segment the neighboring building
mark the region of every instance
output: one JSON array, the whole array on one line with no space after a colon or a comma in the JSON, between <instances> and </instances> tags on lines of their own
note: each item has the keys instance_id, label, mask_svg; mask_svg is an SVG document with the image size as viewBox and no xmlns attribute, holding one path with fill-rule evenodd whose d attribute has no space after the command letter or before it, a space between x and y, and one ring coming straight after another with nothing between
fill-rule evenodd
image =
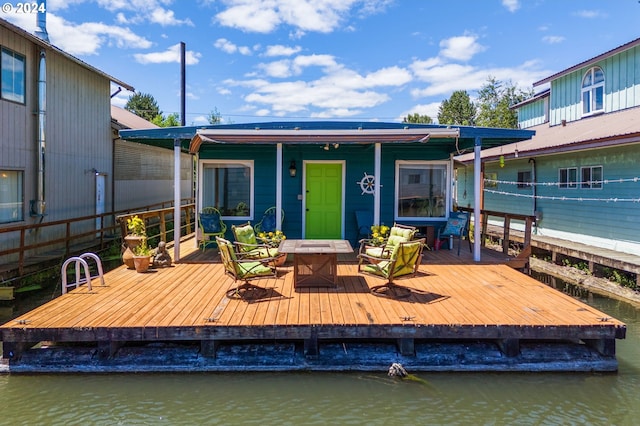
<instances>
[{"instance_id":1,"label":"neighboring building","mask_svg":"<svg viewBox=\"0 0 640 426\"><path fill-rule=\"evenodd\" d=\"M110 88L111 82L132 91L132 86L114 78L53 46L46 39L46 31L41 27L44 38L37 37L0 18L1 79L0 104L0 227L21 224L25 225L91 215L109 210L112 202L113 162L111 135ZM39 232L28 233L25 238L28 244L64 237L65 227L49 227ZM14 248L20 239L12 234L3 234L0 244L0 249ZM100 224L85 222L77 232L90 231Z\"/></svg>"},{"instance_id":2,"label":"neighboring building","mask_svg":"<svg viewBox=\"0 0 640 426\"><path fill-rule=\"evenodd\" d=\"M396 222L421 226L439 226L448 218L452 205L452 155L458 148L489 147L529 139L534 132L516 129L495 129L398 123L358 122L276 122L139 130L124 130L120 132L122 139L173 149L175 141L179 141L182 149L198 156L197 191L196 203L198 207L215 206L221 211L231 238L231 225L260 220L265 210L273 206L286 213L282 229L289 238L325 239L349 239L354 243L358 235L355 211L370 210L375 222L391 225Z\"/></svg>"},{"instance_id":3,"label":"neighboring building","mask_svg":"<svg viewBox=\"0 0 640 426\"><path fill-rule=\"evenodd\" d=\"M113 151L114 158L112 175L114 179L111 211L120 211L174 200L173 186L173 179L174 157L172 152L165 149L127 141L120 139L118 132L124 129L152 129L160 127L122 108L111 105L111 117L112 137L114 142ZM194 164L191 154L183 153L181 157L181 193L184 199L193 198Z\"/></svg>"},{"instance_id":4,"label":"neighboring building","mask_svg":"<svg viewBox=\"0 0 640 426\"><path fill-rule=\"evenodd\" d=\"M640 253L640 137L640 38L534 83L534 88L549 84L550 88L513 107L518 111L520 127L535 130L537 135L530 140L485 151L482 155L485 179L483 204L485 209L539 216L535 233L629 253ZM467 166L458 170L457 203L462 206L473 205L473 186L465 177L473 174L473 160L470 154L456 157Z\"/></svg>"}]
</instances>

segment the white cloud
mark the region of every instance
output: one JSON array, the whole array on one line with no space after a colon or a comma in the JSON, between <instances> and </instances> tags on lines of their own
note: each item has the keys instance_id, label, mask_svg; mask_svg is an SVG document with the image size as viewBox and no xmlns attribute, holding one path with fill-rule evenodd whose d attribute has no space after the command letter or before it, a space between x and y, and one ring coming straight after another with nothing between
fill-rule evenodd
<instances>
[{"instance_id":1,"label":"white cloud","mask_svg":"<svg viewBox=\"0 0 640 426\"><path fill-rule=\"evenodd\" d=\"M421 115L426 115L430 117L436 124L439 108L442 102L434 102L427 104L419 104L415 105L411 108L403 112L401 115L396 118L396 121L401 121L409 115L417 113Z\"/></svg>"},{"instance_id":2,"label":"white cloud","mask_svg":"<svg viewBox=\"0 0 640 426\"><path fill-rule=\"evenodd\" d=\"M502 0L502 5L508 10L513 13L514 12L520 8L520 1L518 0Z\"/></svg>"},{"instance_id":3,"label":"white cloud","mask_svg":"<svg viewBox=\"0 0 640 426\"><path fill-rule=\"evenodd\" d=\"M163 26L175 26L186 25L193 26L192 21L188 18L182 19L176 18L174 10L166 9L164 6L171 4L172 0L96 0L97 4L109 11L114 12L119 11L116 15L118 22L130 24L153 23ZM76 3L81 3L81 0L71 0ZM127 17L123 11L131 13Z\"/></svg>"},{"instance_id":4,"label":"white cloud","mask_svg":"<svg viewBox=\"0 0 640 426\"><path fill-rule=\"evenodd\" d=\"M563 42L565 39L565 37L561 36L544 36L542 39L542 41L548 44L555 44Z\"/></svg>"},{"instance_id":5,"label":"white cloud","mask_svg":"<svg viewBox=\"0 0 640 426\"><path fill-rule=\"evenodd\" d=\"M142 64L157 63L180 63L181 58L180 45L179 43L168 48L162 52L155 52L143 54L135 54L134 57L137 62ZM185 53L185 59L186 65L193 65L198 63L201 56L201 54L197 52L187 50Z\"/></svg>"},{"instance_id":6,"label":"white cloud","mask_svg":"<svg viewBox=\"0 0 640 426\"><path fill-rule=\"evenodd\" d=\"M388 0L282 0L266 0L262 1L244 0L222 0L228 7L214 17L218 23L222 25L250 32L267 33L274 31L279 25L288 25L296 29L292 35L297 37L306 32L315 32L326 33L339 29L348 16L352 8L356 5L362 5L360 10L363 14L380 13L389 4Z\"/></svg>"},{"instance_id":7,"label":"white cloud","mask_svg":"<svg viewBox=\"0 0 640 426\"><path fill-rule=\"evenodd\" d=\"M303 49L299 46L295 46L291 47L292 46L276 45L267 46L264 56L272 57L275 56L290 56L300 52Z\"/></svg>"},{"instance_id":8,"label":"white cloud","mask_svg":"<svg viewBox=\"0 0 640 426\"><path fill-rule=\"evenodd\" d=\"M465 35L463 36L457 36L442 40L440 44L441 49L440 53L443 57L456 60L466 61L472 58L476 54L485 50L486 48L478 43L477 42L477 36Z\"/></svg>"},{"instance_id":9,"label":"white cloud","mask_svg":"<svg viewBox=\"0 0 640 426\"><path fill-rule=\"evenodd\" d=\"M215 41L214 46L218 49L224 51L225 53L232 54L237 52L243 55L251 55L251 49L246 46L238 46L232 42L224 38L220 38Z\"/></svg>"},{"instance_id":10,"label":"white cloud","mask_svg":"<svg viewBox=\"0 0 640 426\"><path fill-rule=\"evenodd\" d=\"M605 17L607 16L607 14L601 11L597 10L582 10L575 12L574 15L584 18L591 19Z\"/></svg>"}]
</instances>

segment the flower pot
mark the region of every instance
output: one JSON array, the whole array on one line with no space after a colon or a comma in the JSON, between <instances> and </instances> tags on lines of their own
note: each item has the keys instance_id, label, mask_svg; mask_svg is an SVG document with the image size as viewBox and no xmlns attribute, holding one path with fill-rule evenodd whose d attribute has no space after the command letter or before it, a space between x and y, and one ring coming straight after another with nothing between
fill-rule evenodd
<instances>
[{"instance_id":1,"label":"flower pot","mask_svg":"<svg viewBox=\"0 0 640 426\"><path fill-rule=\"evenodd\" d=\"M133 258L133 254L132 249L141 243L144 237L132 235L127 235L124 239L126 244L122 256L122 260L125 265L130 269L135 269Z\"/></svg>"},{"instance_id":2,"label":"flower pot","mask_svg":"<svg viewBox=\"0 0 640 426\"><path fill-rule=\"evenodd\" d=\"M287 259L287 254L285 253L281 253L283 254L280 254L275 258L274 263L276 267L280 267L284 265Z\"/></svg>"},{"instance_id":3,"label":"flower pot","mask_svg":"<svg viewBox=\"0 0 640 426\"><path fill-rule=\"evenodd\" d=\"M134 266L137 272L141 273L145 272L149 269L151 260L151 256L138 256L134 255L133 258Z\"/></svg>"}]
</instances>

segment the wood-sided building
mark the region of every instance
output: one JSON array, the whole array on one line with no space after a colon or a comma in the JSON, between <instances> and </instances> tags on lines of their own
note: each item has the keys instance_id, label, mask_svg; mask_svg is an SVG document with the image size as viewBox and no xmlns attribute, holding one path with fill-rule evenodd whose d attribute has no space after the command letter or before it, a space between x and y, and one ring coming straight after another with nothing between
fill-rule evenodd
<instances>
[{"instance_id":1,"label":"wood-sided building","mask_svg":"<svg viewBox=\"0 0 640 426\"><path fill-rule=\"evenodd\" d=\"M637 166L640 162L640 38L535 82L533 87L541 89L537 95L512 107L517 110L520 127L537 131L531 140L488 150L482 153L484 174L483 207L488 210L534 215L538 218L534 231L537 235L553 237L607 249L634 254L640 253L640 170ZM457 203L461 206L473 205L475 201L470 177L474 172L473 155L468 154L455 158L467 165L457 170Z\"/></svg>"},{"instance_id":2,"label":"wood-sided building","mask_svg":"<svg viewBox=\"0 0 640 426\"><path fill-rule=\"evenodd\" d=\"M25 225L91 215L106 211L111 204L113 176L110 99L111 82L132 91L133 87L95 68L52 45L47 39L36 36L0 18L0 36L2 87L0 95L0 226ZM26 235L27 242L31 244L64 236L65 228L52 228ZM0 247L9 248L19 244L19 234L3 234ZM82 226L94 226L89 221Z\"/></svg>"},{"instance_id":3,"label":"wood-sided building","mask_svg":"<svg viewBox=\"0 0 640 426\"><path fill-rule=\"evenodd\" d=\"M265 209L275 206L280 218L284 217L282 229L288 238L339 239L357 240L358 232L355 211L370 210L374 223L391 225L395 222L420 226L440 226L449 216L452 207L452 154L462 149L472 149L479 153L481 149L531 138L533 132L527 130L369 122L327 122L276 122L119 131L122 139L173 149L176 154L187 151L197 156L198 171L196 204L198 208L213 206L221 211L230 233L230 225L260 220ZM478 258L480 249L478 244L476 251Z\"/></svg>"}]
</instances>

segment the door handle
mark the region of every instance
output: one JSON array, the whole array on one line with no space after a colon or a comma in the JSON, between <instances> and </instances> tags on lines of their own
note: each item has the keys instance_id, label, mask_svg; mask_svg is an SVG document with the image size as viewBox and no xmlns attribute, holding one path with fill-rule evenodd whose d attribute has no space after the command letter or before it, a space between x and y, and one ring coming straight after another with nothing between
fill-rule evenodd
<instances>
[{"instance_id":1,"label":"door handle","mask_svg":"<svg viewBox=\"0 0 640 426\"><path fill-rule=\"evenodd\" d=\"M309 210L307 207L306 209L307 213Z\"/></svg>"}]
</instances>

